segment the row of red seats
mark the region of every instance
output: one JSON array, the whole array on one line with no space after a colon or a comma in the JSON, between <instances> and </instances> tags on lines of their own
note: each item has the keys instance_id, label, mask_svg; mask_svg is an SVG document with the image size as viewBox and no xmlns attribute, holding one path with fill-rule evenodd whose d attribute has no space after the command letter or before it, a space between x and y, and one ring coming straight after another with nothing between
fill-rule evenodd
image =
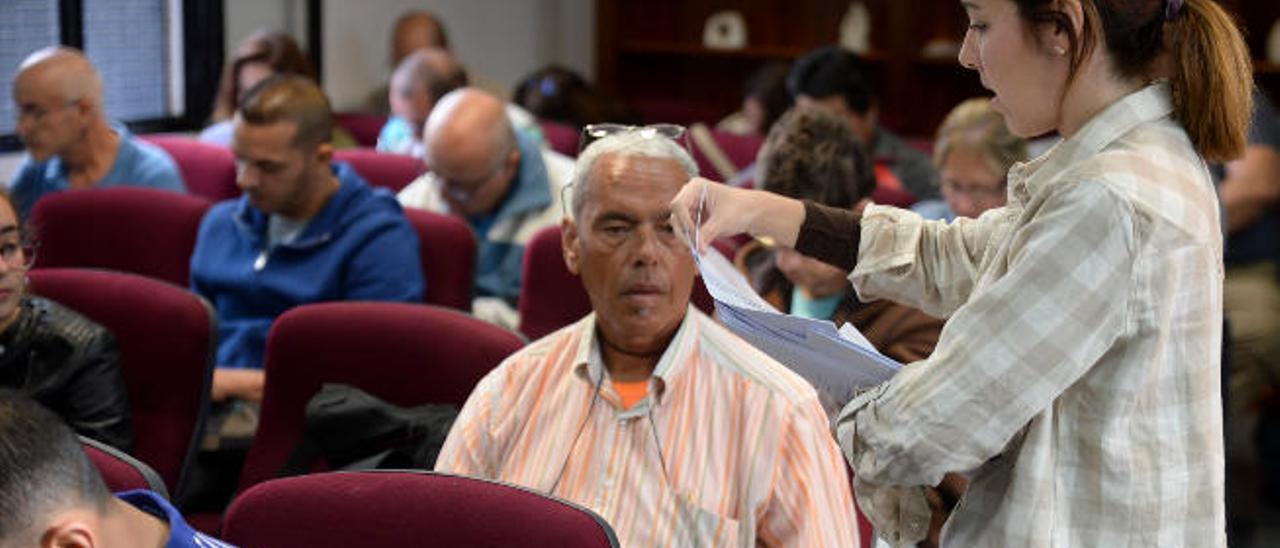
<instances>
[{"instance_id":1,"label":"row of red seats","mask_svg":"<svg viewBox=\"0 0 1280 548\"><path fill-rule=\"evenodd\" d=\"M238 496L228 508L221 536L235 545L269 548L305 545L318 548L366 545L436 546L617 547L619 543L611 527L596 513L570 502L513 485L453 475L416 471L372 471L364 472L319 473L262 482ZM147 488L165 494L164 487L153 480L154 473L146 465L114 449L82 438L84 449L113 491Z\"/></svg>"}]
</instances>

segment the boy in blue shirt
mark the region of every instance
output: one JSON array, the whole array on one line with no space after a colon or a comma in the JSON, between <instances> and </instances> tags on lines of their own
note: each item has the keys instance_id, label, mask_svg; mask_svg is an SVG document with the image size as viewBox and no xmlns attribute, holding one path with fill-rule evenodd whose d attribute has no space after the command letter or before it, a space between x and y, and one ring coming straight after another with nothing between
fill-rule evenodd
<instances>
[{"instance_id":1,"label":"boy in blue shirt","mask_svg":"<svg viewBox=\"0 0 1280 548\"><path fill-rule=\"evenodd\" d=\"M193 530L164 498L150 491L136 490L112 496L69 427L50 411L19 392L0 388L0 453L0 546L139 546L177 548L192 547L217 548L229 545Z\"/></svg>"}]
</instances>

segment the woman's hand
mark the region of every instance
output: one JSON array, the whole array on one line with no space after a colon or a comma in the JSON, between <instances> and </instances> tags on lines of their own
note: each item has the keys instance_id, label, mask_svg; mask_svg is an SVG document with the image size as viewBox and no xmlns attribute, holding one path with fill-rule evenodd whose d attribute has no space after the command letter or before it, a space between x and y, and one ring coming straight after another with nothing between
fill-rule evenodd
<instances>
[{"instance_id":1,"label":"woman's hand","mask_svg":"<svg viewBox=\"0 0 1280 548\"><path fill-rule=\"evenodd\" d=\"M262 400L265 376L263 370L243 369L216 367L213 374L211 399L215 402L220 402L230 398L235 398L258 402Z\"/></svg>"},{"instance_id":2,"label":"woman's hand","mask_svg":"<svg viewBox=\"0 0 1280 548\"><path fill-rule=\"evenodd\" d=\"M695 229L698 235L699 253L703 253L713 240L721 236L748 233L754 236L772 238L777 244L793 247L800 227L804 220L804 207L802 202L767 192L735 188L699 177L693 177L681 190L672 201L673 221L686 238L692 238ZM700 209L701 225L696 227Z\"/></svg>"}]
</instances>

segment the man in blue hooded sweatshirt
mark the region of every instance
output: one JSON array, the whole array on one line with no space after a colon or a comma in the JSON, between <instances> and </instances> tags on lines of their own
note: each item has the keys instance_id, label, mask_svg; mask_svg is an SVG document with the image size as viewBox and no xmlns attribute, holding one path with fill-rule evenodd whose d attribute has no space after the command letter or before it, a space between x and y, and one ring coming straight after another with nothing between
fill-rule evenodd
<instances>
[{"instance_id":1,"label":"man in blue hooded sweatshirt","mask_svg":"<svg viewBox=\"0 0 1280 548\"><path fill-rule=\"evenodd\" d=\"M383 189L373 189L348 165L331 163L333 149L329 141L334 123L330 104L321 89L307 78L289 75L273 76L247 91L234 120L233 150L238 162L237 182L244 194L239 198L214 205L202 222L192 260L192 287L211 302L219 315L219 340L212 392L215 402L231 398L260 401L263 387L263 354L267 334L274 319L294 306L325 301L360 300L420 302L425 291L416 236L393 195Z\"/></svg>"}]
</instances>

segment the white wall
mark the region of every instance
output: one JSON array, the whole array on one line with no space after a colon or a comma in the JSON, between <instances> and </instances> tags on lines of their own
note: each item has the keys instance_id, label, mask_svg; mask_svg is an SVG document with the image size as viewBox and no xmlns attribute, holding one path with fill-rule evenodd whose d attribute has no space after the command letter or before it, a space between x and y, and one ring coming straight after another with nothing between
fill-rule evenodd
<instances>
[{"instance_id":1,"label":"white wall","mask_svg":"<svg viewBox=\"0 0 1280 548\"><path fill-rule=\"evenodd\" d=\"M563 64L591 78L594 73L594 3L590 0L528 0L516 2L485 0L326 0L322 3L325 44L323 73L326 89L337 110L353 109L389 77L388 54L389 33L399 14L412 9L426 9L435 13L445 24L453 51L479 82L508 93L515 82L533 70L552 63Z\"/></svg>"},{"instance_id":2,"label":"white wall","mask_svg":"<svg viewBox=\"0 0 1280 548\"><path fill-rule=\"evenodd\" d=\"M230 58L241 40L251 33L259 29L284 30L290 33L305 50L307 43L306 0L224 0L224 46L226 58Z\"/></svg>"}]
</instances>

